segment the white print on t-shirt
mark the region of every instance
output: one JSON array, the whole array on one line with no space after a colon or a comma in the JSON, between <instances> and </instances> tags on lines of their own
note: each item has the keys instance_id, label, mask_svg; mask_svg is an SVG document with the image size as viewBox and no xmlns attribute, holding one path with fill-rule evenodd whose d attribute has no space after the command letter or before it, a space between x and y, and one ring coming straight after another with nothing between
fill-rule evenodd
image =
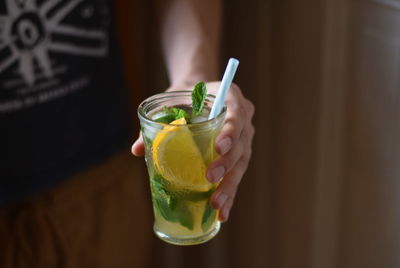
<instances>
[{"instance_id":1,"label":"white print on t-shirt","mask_svg":"<svg viewBox=\"0 0 400 268\"><path fill-rule=\"evenodd\" d=\"M78 12L84 19L93 15L93 7L88 5L78 11L76 7L85 0L73 0L69 1L55 0L48 0L39 6L36 4L36 0L5 0L6 10L6 15L0 15L0 74L9 68L16 68L16 69L26 86L33 86L39 77L45 77L49 79L55 76L55 67L50 58L49 52L92 57L104 57L108 52L108 40L107 33L101 29L86 29L76 26L63 24L62 20L72 12ZM66 38L54 38L54 36L68 37Z\"/></svg>"},{"instance_id":2,"label":"white print on t-shirt","mask_svg":"<svg viewBox=\"0 0 400 268\"><path fill-rule=\"evenodd\" d=\"M56 87L50 91L44 91L37 93L39 94L24 96L26 97L11 100L3 102L0 102L0 114L5 113L17 111L22 109L31 107L35 105L45 103L50 101L56 99L63 97L69 94L87 86L90 82L88 77L83 77L76 79L74 79L65 84L61 86ZM48 80L48 82L40 84L41 86L46 87L53 83L57 84L57 80Z\"/></svg>"}]
</instances>

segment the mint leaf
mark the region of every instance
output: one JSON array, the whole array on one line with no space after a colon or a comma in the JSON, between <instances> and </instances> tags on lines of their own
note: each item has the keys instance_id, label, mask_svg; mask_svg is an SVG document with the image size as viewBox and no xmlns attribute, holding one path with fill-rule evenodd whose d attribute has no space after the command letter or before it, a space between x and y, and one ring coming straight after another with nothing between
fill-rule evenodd
<instances>
[{"instance_id":1,"label":"mint leaf","mask_svg":"<svg viewBox=\"0 0 400 268\"><path fill-rule=\"evenodd\" d=\"M172 222L176 222L175 216L173 214L169 208L169 206L167 200L157 195L153 195L153 204L156 209L165 220Z\"/></svg>"},{"instance_id":2,"label":"mint leaf","mask_svg":"<svg viewBox=\"0 0 400 268\"><path fill-rule=\"evenodd\" d=\"M175 116L172 114L167 114L163 115L153 120L160 123L170 124L169 123L175 120Z\"/></svg>"},{"instance_id":3,"label":"mint leaf","mask_svg":"<svg viewBox=\"0 0 400 268\"><path fill-rule=\"evenodd\" d=\"M186 202L184 202L178 201L176 204L176 208L174 209L174 213L175 217L180 224L185 227L189 229L189 230L193 230L194 226L194 218L188 207L186 206Z\"/></svg>"},{"instance_id":4,"label":"mint leaf","mask_svg":"<svg viewBox=\"0 0 400 268\"><path fill-rule=\"evenodd\" d=\"M172 110L173 113L175 117L175 120L179 119L184 117L187 121L189 120L189 116L185 110L178 108L173 107Z\"/></svg>"},{"instance_id":5,"label":"mint leaf","mask_svg":"<svg viewBox=\"0 0 400 268\"><path fill-rule=\"evenodd\" d=\"M165 190L163 183L161 180L165 180L160 176L158 175L154 175L150 182L151 189L153 202L154 207L156 208L162 217L171 222L176 222L175 216L172 212L172 208L174 207L176 203L173 196L171 196L169 192Z\"/></svg>"},{"instance_id":6,"label":"mint leaf","mask_svg":"<svg viewBox=\"0 0 400 268\"><path fill-rule=\"evenodd\" d=\"M164 107L162 111L154 115L153 118L154 121L168 124L173 121L175 120L175 115L169 108L165 107Z\"/></svg>"},{"instance_id":7,"label":"mint leaf","mask_svg":"<svg viewBox=\"0 0 400 268\"><path fill-rule=\"evenodd\" d=\"M171 206L175 206L176 203L171 196L166 195L162 195L157 192L153 191L152 195L153 203L153 204L155 208L165 220L172 222L176 222L177 220L173 212L172 211Z\"/></svg>"},{"instance_id":8,"label":"mint leaf","mask_svg":"<svg viewBox=\"0 0 400 268\"><path fill-rule=\"evenodd\" d=\"M170 222L179 222L183 226L189 229L189 230L193 230L194 226L194 219L192 214L186 204L187 204L184 199L180 199L177 194L167 190L166 188L169 184L162 176L158 174L154 174L152 177L151 182L153 205L155 208L164 219Z\"/></svg>"},{"instance_id":9,"label":"mint leaf","mask_svg":"<svg viewBox=\"0 0 400 268\"><path fill-rule=\"evenodd\" d=\"M170 183L166 180L159 174L155 172L152 176L151 181L155 183L160 184L162 188L163 187L168 186Z\"/></svg>"},{"instance_id":10,"label":"mint leaf","mask_svg":"<svg viewBox=\"0 0 400 268\"><path fill-rule=\"evenodd\" d=\"M202 230L205 232L209 230L212 224L215 220L216 214L216 210L212 208L209 202L207 202L204 213L202 219Z\"/></svg>"},{"instance_id":11,"label":"mint leaf","mask_svg":"<svg viewBox=\"0 0 400 268\"><path fill-rule=\"evenodd\" d=\"M151 179L151 187L153 191L153 193L164 197L169 195L167 191L164 189L164 185L159 182L158 181L153 179L152 181Z\"/></svg>"},{"instance_id":12,"label":"mint leaf","mask_svg":"<svg viewBox=\"0 0 400 268\"><path fill-rule=\"evenodd\" d=\"M162 111L156 114L153 118L154 121L168 124L174 121L183 117L188 121L189 121L190 117L185 110L178 108L173 107L169 108L168 107L164 107Z\"/></svg>"},{"instance_id":13,"label":"mint leaf","mask_svg":"<svg viewBox=\"0 0 400 268\"><path fill-rule=\"evenodd\" d=\"M204 82L200 82L196 84L192 92L192 116L197 116L201 114L203 110L204 106L204 102L206 98L207 92L206 86Z\"/></svg>"}]
</instances>

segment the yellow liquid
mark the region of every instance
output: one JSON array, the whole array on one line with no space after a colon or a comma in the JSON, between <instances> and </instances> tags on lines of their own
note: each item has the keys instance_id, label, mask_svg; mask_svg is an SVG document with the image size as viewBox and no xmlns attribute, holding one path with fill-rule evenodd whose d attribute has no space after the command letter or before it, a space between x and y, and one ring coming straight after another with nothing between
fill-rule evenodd
<instances>
[{"instance_id":1,"label":"yellow liquid","mask_svg":"<svg viewBox=\"0 0 400 268\"><path fill-rule=\"evenodd\" d=\"M217 157L214 147L214 141L219 129L207 132L194 134L186 126L173 127L169 126L155 134L155 139L146 142L146 161L149 173L155 219L154 228L156 234L163 240L170 243L180 245L191 245L206 242L217 234L220 227L218 219L218 211L213 209L210 204L210 198L217 185L209 183L206 177L206 166Z\"/></svg>"},{"instance_id":2,"label":"yellow liquid","mask_svg":"<svg viewBox=\"0 0 400 268\"><path fill-rule=\"evenodd\" d=\"M186 190L176 185L169 183L157 174L152 177L150 181L155 219L154 228L157 235L162 239L170 243L181 245L188 245L202 243L212 238L217 233L219 228L218 211L213 209L210 204L210 197L215 189L216 185L211 185L210 190L203 192Z\"/></svg>"},{"instance_id":3,"label":"yellow liquid","mask_svg":"<svg viewBox=\"0 0 400 268\"><path fill-rule=\"evenodd\" d=\"M156 231L162 232L162 236L160 238L174 244L182 245L186 245L197 244L208 241L210 239L215 235L213 231L218 231L219 227L218 212L216 212L205 230L202 226L202 220L205 210L206 204L209 200L204 200L206 201L191 202L187 205L192 215L193 215L194 225L192 231L178 222L172 222L168 221L161 215L157 209L155 209L155 222L154 227Z\"/></svg>"},{"instance_id":4,"label":"yellow liquid","mask_svg":"<svg viewBox=\"0 0 400 268\"><path fill-rule=\"evenodd\" d=\"M194 225L192 230L189 229L181 224L182 223L168 221L164 219L156 209L155 213L156 223L156 228L162 230L166 234L170 236L179 237L192 236L196 236L203 233L201 226L201 220L205 210L206 201L190 202L189 200L187 205L193 217ZM215 224L217 222L214 220Z\"/></svg>"}]
</instances>

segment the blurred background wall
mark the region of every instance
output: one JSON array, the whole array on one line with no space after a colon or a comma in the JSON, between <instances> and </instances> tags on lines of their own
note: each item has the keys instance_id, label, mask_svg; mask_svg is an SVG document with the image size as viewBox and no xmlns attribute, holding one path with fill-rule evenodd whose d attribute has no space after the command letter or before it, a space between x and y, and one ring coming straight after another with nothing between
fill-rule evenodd
<instances>
[{"instance_id":1,"label":"blurred background wall","mask_svg":"<svg viewBox=\"0 0 400 268\"><path fill-rule=\"evenodd\" d=\"M167 245L148 234L154 245L152 265L156 267L259 267L290 268L294 267L333 268L400 267L400 171L399 167L400 149L400 87L399 73L400 31L400 2L396 0L310 0L306 1L286 0L225 0L221 54L221 73L229 56L240 58L241 62L236 81L245 93L256 104L256 133L253 156L248 172L242 182L229 222L224 224L220 234L210 242L200 246L178 247ZM141 0L132 1L122 0L117 2L124 43L124 52L130 86L134 89L135 101L165 89L168 85L155 31L154 16L151 12L151 1Z\"/></svg>"}]
</instances>

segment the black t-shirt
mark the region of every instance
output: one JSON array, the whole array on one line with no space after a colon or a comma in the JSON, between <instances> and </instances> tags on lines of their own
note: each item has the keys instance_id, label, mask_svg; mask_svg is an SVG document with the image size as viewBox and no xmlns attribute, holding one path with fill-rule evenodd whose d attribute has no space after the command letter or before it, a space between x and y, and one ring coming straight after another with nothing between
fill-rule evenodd
<instances>
[{"instance_id":1,"label":"black t-shirt","mask_svg":"<svg viewBox=\"0 0 400 268\"><path fill-rule=\"evenodd\" d=\"M126 90L123 82L112 17L111 1L103 0L9 0L0 2L0 203L22 199L49 188L91 165L101 162L128 144L129 134L129 115Z\"/></svg>"}]
</instances>

